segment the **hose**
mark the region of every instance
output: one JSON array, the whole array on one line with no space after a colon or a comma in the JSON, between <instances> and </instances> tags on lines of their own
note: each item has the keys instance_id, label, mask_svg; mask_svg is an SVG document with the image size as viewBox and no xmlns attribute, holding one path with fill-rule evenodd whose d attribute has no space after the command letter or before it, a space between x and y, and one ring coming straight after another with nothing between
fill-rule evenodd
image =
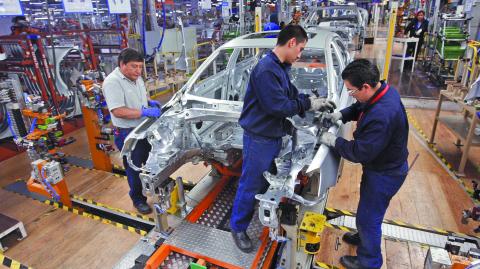
<instances>
[{"instance_id":1,"label":"hose","mask_svg":"<svg viewBox=\"0 0 480 269\"><path fill-rule=\"evenodd\" d=\"M166 31L166 12L165 3L163 0L162 5L162 10L163 22L161 39L157 45L154 49L151 55L148 55L146 47L145 34L145 30L146 26L145 22L146 16L146 10L147 6L146 5L146 1L143 2L142 30L142 34L143 48L145 55L145 59L153 57L161 47L163 43L165 31Z\"/></svg>"}]
</instances>

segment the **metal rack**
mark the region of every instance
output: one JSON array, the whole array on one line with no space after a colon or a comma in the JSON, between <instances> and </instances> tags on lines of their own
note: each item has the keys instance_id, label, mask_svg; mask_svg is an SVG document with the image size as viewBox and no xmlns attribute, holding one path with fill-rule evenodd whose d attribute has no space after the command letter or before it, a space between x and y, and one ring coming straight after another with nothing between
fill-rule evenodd
<instances>
[{"instance_id":1,"label":"metal rack","mask_svg":"<svg viewBox=\"0 0 480 269\"><path fill-rule=\"evenodd\" d=\"M463 151L458 170L458 175L464 175L464 171L468 157L469 150L473 146L480 146L480 137L475 136L474 132L477 125L480 121L476 115L477 109L474 104L468 104L463 101L471 85L478 77L480 73L480 69L478 63L478 57L477 53L480 43L474 41L469 43L467 53L467 57L462 58L458 63L453 80L446 81L447 89L440 92L435 118L429 143L434 143L435 136L438 123L439 121L452 132L457 137L456 146L463 146ZM440 115L443 101L447 100L452 101L461 107L462 111L460 115Z\"/></svg>"},{"instance_id":2,"label":"metal rack","mask_svg":"<svg viewBox=\"0 0 480 269\"><path fill-rule=\"evenodd\" d=\"M464 55L468 40L470 23L471 18L467 18L466 14L454 15L456 14L446 14L444 13L439 15L437 24L438 28L434 29L434 33L428 37L429 43L426 47L425 59L424 64L432 80L440 82L442 86L445 81L454 78L455 63Z\"/></svg>"}]
</instances>

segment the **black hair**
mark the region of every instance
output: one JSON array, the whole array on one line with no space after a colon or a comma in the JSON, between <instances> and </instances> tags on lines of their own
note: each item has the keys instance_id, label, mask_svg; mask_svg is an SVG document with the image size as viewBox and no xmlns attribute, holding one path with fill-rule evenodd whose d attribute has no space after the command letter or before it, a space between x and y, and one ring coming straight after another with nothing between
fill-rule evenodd
<instances>
[{"instance_id":1,"label":"black hair","mask_svg":"<svg viewBox=\"0 0 480 269\"><path fill-rule=\"evenodd\" d=\"M380 80L380 74L377 66L372 63L368 60L364 59L357 59L348 64L342 73L342 79L349 81L350 84L360 89L365 83L372 87L376 87L376 86Z\"/></svg>"},{"instance_id":2,"label":"black hair","mask_svg":"<svg viewBox=\"0 0 480 269\"><path fill-rule=\"evenodd\" d=\"M118 57L118 65L120 66L121 63L126 64L130 62L143 62L144 60L143 55L138 52L137 50L130 48L124 48L120 53Z\"/></svg>"},{"instance_id":3,"label":"black hair","mask_svg":"<svg viewBox=\"0 0 480 269\"><path fill-rule=\"evenodd\" d=\"M20 16L16 16L12 18L11 22L13 23L17 23L21 21L26 21L26 17L22 15Z\"/></svg>"},{"instance_id":4,"label":"black hair","mask_svg":"<svg viewBox=\"0 0 480 269\"><path fill-rule=\"evenodd\" d=\"M287 25L282 29L278 35L277 44L275 45L280 46L282 46L286 44L290 39L295 38L297 43L301 43L305 41L308 41L308 36L305 30L299 25Z\"/></svg>"}]
</instances>

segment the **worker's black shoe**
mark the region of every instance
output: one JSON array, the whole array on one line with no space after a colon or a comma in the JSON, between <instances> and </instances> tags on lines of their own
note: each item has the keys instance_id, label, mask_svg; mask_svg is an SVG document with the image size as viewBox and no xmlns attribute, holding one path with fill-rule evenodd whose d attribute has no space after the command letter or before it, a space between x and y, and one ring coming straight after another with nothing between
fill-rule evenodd
<instances>
[{"instance_id":1,"label":"worker's black shoe","mask_svg":"<svg viewBox=\"0 0 480 269\"><path fill-rule=\"evenodd\" d=\"M151 207L146 203L137 203L139 204L134 204L135 209L136 208L139 213L144 214L150 214L152 211Z\"/></svg>"},{"instance_id":2,"label":"worker's black shoe","mask_svg":"<svg viewBox=\"0 0 480 269\"><path fill-rule=\"evenodd\" d=\"M231 231L232 236L237 246L242 252L249 253L253 251L253 245L251 239L250 239L245 231L243 232L237 232Z\"/></svg>"},{"instance_id":3,"label":"worker's black shoe","mask_svg":"<svg viewBox=\"0 0 480 269\"><path fill-rule=\"evenodd\" d=\"M340 263L347 269L374 269L361 266L358 260L357 256L351 256L345 255L347 256L342 256L340 259Z\"/></svg>"},{"instance_id":4,"label":"worker's black shoe","mask_svg":"<svg viewBox=\"0 0 480 269\"><path fill-rule=\"evenodd\" d=\"M342 240L351 245L358 246L360 243L360 237L358 231L357 233L349 232L348 232L343 235Z\"/></svg>"}]
</instances>

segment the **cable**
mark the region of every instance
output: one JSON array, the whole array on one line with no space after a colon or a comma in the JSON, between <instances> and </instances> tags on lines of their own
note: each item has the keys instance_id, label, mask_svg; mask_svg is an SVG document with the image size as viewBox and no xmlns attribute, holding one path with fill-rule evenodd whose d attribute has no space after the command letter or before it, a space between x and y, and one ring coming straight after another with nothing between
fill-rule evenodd
<instances>
[{"instance_id":1,"label":"cable","mask_svg":"<svg viewBox=\"0 0 480 269\"><path fill-rule=\"evenodd\" d=\"M142 21L142 35L143 47L145 55L145 59L149 59L153 57L160 49L163 43L165 33L166 29L166 10L165 3L163 0L162 5L162 14L163 18L162 33L161 38L159 42L155 48L153 50L152 54L150 55L147 53L145 37L145 32L146 24L145 26L146 14L146 1L144 1Z\"/></svg>"},{"instance_id":2,"label":"cable","mask_svg":"<svg viewBox=\"0 0 480 269\"><path fill-rule=\"evenodd\" d=\"M44 174L45 167L43 166L41 170L40 177L41 175L41 181L43 184L45 188L49 193L52 197L55 202L58 202L60 199L60 197L56 192L48 181L45 175Z\"/></svg>"}]
</instances>

